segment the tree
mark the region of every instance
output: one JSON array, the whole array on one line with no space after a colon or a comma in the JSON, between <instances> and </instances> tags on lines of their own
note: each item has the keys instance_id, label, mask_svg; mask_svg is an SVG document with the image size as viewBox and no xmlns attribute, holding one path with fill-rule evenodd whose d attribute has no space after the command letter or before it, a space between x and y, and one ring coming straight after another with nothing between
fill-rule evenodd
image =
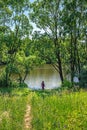
<instances>
[{"instance_id":1,"label":"tree","mask_svg":"<svg viewBox=\"0 0 87 130\"><path fill-rule=\"evenodd\" d=\"M65 35L65 42L67 38L68 39L69 45L68 51L69 57L68 62L70 66L71 80L71 81L73 85L73 80L75 75L77 74L78 78L81 70L82 64L83 60L82 62L82 57L85 58L82 55L83 52L84 54L85 49L84 49L82 44L81 41L84 41L84 31L83 31L86 26L84 25L87 25L83 23L85 22L84 16L86 19L86 13L85 15L86 10L85 5L87 5L86 1L84 0L85 1L76 0L78 1L73 0L69 1L65 0L63 2L63 8L62 13L63 11L62 23Z\"/></svg>"},{"instance_id":2,"label":"tree","mask_svg":"<svg viewBox=\"0 0 87 130\"><path fill-rule=\"evenodd\" d=\"M62 83L64 79L63 74L62 64L61 51L60 52L61 48L61 28L60 24L61 10L61 1L59 0L53 0L55 1L49 0L43 0L41 1L36 1L31 5L32 7L31 18L33 21L34 22L35 22L38 28L43 29L45 33L48 37L48 39L50 39L53 44L53 49L54 47L53 51L55 56L55 64L53 64L54 68L59 72ZM50 59L51 61L52 63L52 59Z\"/></svg>"},{"instance_id":3,"label":"tree","mask_svg":"<svg viewBox=\"0 0 87 130\"><path fill-rule=\"evenodd\" d=\"M0 61L1 63L5 63L6 67L5 66L5 70L6 86L9 86L9 82L11 78L11 74L16 72L13 70L17 70L16 67L16 66L18 67L16 63L16 57L21 48L22 44L25 44L22 42L23 38L28 37L29 37L30 33L32 29L32 25L31 27L28 17L25 12L26 12L26 9L29 8L29 1L27 0L22 0L21 2L19 1L9 0L7 1L3 0L5 1L0 1L1 2L1 6L0 15L1 15L0 20L0 28L1 32L2 32L0 36L1 40L1 48L0 52L1 54ZM3 53L3 49L5 49L4 51ZM26 63L27 64L26 62L24 65L24 67ZM28 60L24 61L27 62L27 61Z\"/></svg>"}]
</instances>

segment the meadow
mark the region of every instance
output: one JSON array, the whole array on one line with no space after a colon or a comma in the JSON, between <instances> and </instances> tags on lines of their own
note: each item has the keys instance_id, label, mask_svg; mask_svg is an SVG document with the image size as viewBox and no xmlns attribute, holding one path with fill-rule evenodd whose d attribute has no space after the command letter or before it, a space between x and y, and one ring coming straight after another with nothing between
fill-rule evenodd
<instances>
[{"instance_id":1,"label":"meadow","mask_svg":"<svg viewBox=\"0 0 87 130\"><path fill-rule=\"evenodd\" d=\"M54 93L52 92L47 91L45 92L35 92L32 99L32 114L34 118L33 117L32 124L32 130L87 130L87 92L86 92L82 90L79 92L70 92L66 91L60 92L55 91Z\"/></svg>"},{"instance_id":2,"label":"meadow","mask_svg":"<svg viewBox=\"0 0 87 130\"><path fill-rule=\"evenodd\" d=\"M73 92L66 90L62 91L56 90L43 90L45 91L40 90L36 91L32 91L27 88L16 88L12 89L0 89L0 130L25 130L24 123L24 116L26 111L26 107L28 103L31 107L31 117L32 115L31 126L32 126L31 130L87 130L87 93L85 90L81 90L78 92Z\"/></svg>"},{"instance_id":3,"label":"meadow","mask_svg":"<svg viewBox=\"0 0 87 130\"><path fill-rule=\"evenodd\" d=\"M28 101L27 96L27 89L23 88L22 89L18 88L13 89L11 88L8 89L4 88L5 89L0 89L0 130L24 130L24 116L26 108L26 105Z\"/></svg>"}]
</instances>

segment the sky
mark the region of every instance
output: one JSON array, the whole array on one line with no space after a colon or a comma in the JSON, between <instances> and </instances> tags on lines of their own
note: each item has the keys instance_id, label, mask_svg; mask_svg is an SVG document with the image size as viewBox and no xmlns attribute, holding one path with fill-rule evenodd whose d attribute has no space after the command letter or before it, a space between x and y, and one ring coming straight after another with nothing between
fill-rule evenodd
<instances>
[{"instance_id":1,"label":"sky","mask_svg":"<svg viewBox=\"0 0 87 130\"><path fill-rule=\"evenodd\" d=\"M36 0L30 0L30 2L34 2Z\"/></svg>"}]
</instances>

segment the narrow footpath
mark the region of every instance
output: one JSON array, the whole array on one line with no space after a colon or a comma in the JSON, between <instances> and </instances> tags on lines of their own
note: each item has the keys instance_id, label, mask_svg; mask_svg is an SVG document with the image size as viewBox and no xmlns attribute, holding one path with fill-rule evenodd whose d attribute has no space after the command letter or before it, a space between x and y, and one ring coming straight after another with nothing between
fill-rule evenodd
<instances>
[{"instance_id":1,"label":"narrow footpath","mask_svg":"<svg viewBox=\"0 0 87 130\"><path fill-rule=\"evenodd\" d=\"M28 105L27 104L26 111L24 118L24 130L31 130L32 129L31 124L31 113L30 115L31 111L31 107L32 106Z\"/></svg>"}]
</instances>

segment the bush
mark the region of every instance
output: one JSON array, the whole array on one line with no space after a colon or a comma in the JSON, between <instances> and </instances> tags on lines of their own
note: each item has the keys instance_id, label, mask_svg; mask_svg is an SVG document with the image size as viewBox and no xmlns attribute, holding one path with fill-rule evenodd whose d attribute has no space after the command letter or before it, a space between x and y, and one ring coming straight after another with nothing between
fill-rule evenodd
<instances>
[{"instance_id":1,"label":"bush","mask_svg":"<svg viewBox=\"0 0 87 130\"><path fill-rule=\"evenodd\" d=\"M60 87L64 88L68 88L68 89L72 88L72 83L70 81L66 80L64 80L62 86Z\"/></svg>"},{"instance_id":2,"label":"bush","mask_svg":"<svg viewBox=\"0 0 87 130\"><path fill-rule=\"evenodd\" d=\"M87 88L87 66L84 66L81 71L80 76L80 84L79 82L80 86L80 87Z\"/></svg>"},{"instance_id":3,"label":"bush","mask_svg":"<svg viewBox=\"0 0 87 130\"><path fill-rule=\"evenodd\" d=\"M28 87L26 83L22 83L18 85L20 86L18 87L22 87L27 88Z\"/></svg>"},{"instance_id":4,"label":"bush","mask_svg":"<svg viewBox=\"0 0 87 130\"><path fill-rule=\"evenodd\" d=\"M13 81L9 78L8 81L8 86L7 86L6 81L6 75L4 71L0 76L0 87L14 87L18 87L19 85L17 82Z\"/></svg>"},{"instance_id":5,"label":"bush","mask_svg":"<svg viewBox=\"0 0 87 130\"><path fill-rule=\"evenodd\" d=\"M0 87L5 87L6 85L6 77L4 71L0 76Z\"/></svg>"}]
</instances>

